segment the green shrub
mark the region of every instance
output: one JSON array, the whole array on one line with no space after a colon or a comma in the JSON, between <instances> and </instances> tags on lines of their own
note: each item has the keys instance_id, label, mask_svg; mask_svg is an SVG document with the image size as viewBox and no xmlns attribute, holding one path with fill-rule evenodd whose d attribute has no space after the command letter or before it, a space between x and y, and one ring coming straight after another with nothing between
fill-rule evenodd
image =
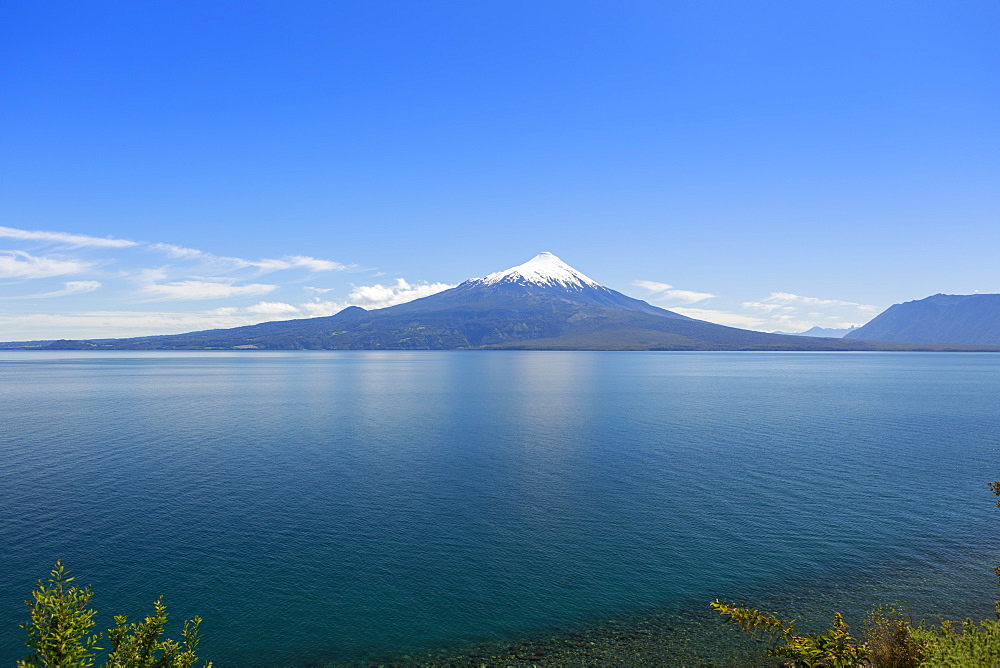
<instances>
[{"instance_id":1,"label":"green shrub","mask_svg":"<svg viewBox=\"0 0 1000 668\"><path fill-rule=\"evenodd\" d=\"M864 631L865 643L859 643L850 636L848 627L839 613L835 613L832 628L824 634L796 636L793 621L783 621L775 615L717 600L709 605L746 632L756 635L765 635L770 640L766 655L787 658L796 667L829 666L833 667L868 666L875 668L914 668L921 666L964 668L1000 667L1000 600L996 603L997 621L987 620L977 624L971 620L960 623L944 621L938 626L921 625L915 628L894 609L884 607L873 610L866 619ZM1000 480L988 483L992 492L1000 498ZM994 568L1000 586L1000 565ZM1000 500L995 504L1000 510Z\"/></svg>"},{"instance_id":2,"label":"green shrub","mask_svg":"<svg viewBox=\"0 0 1000 668\"><path fill-rule=\"evenodd\" d=\"M912 635L917 642L922 644L925 652L923 666L937 666L953 668L962 668L993 667L1000 666L1000 622L993 620L986 620L977 624L970 619L958 624L946 622L936 627L911 629Z\"/></svg>"},{"instance_id":3,"label":"green shrub","mask_svg":"<svg viewBox=\"0 0 1000 668\"><path fill-rule=\"evenodd\" d=\"M31 621L20 625L28 634L26 644L33 652L25 660L17 662L18 668L41 666L48 668L70 668L92 666L100 634L89 634L96 611L87 607L92 595L90 587L81 588L67 585L75 579L69 576L61 561L57 561L48 579L39 582L39 587L32 592L33 600L27 602L31 610Z\"/></svg>"},{"instance_id":4,"label":"green shrub","mask_svg":"<svg viewBox=\"0 0 1000 668\"><path fill-rule=\"evenodd\" d=\"M818 666L830 666L836 668L845 668L862 665L867 657L867 648L862 644L857 643L850 635L848 627L839 613L835 613L831 628L824 634L796 635L794 621L784 621L771 614L747 607L730 605L724 601L717 601L710 604L713 609L728 617L727 621L735 623L748 634L768 636L769 646L766 652L767 656L788 658L796 668L810 668Z\"/></svg>"},{"instance_id":5,"label":"green shrub","mask_svg":"<svg viewBox=\"0 0 1000 668\"><path fill-rule=\"evenodd\" d=\"M30 609L30 622L20 624L27 633L26 645L33 652L23 660L17 662L18 668L84 668L93 666L101 634L90 634L96 610L87 607L92 596L90 587L80 588L68 584L74 580L58 560L48 579L39 581L39 587L32 592L33 600L26 602ZM154 614L137 623L129 624L125 616L115 616L116 626L107 632L112 648L103 668L189 668L197 662L196 652L200 638L198 630L202 619L198 617L184 622L181 642L160 639L167 620L167 612L161 598L154 602ZM208 662L204 668L212 668Z\"/></svg>"}]
</instances>

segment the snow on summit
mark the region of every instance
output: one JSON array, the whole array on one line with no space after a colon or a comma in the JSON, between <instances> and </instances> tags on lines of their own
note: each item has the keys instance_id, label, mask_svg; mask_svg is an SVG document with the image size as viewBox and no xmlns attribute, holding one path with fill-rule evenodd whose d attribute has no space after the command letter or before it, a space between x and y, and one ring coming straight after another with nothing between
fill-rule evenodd
<instances>
[{"instance_id":1,"label":"snow on summit","mask_svg":"<svg viewBox=\"0 0 1000 668\"><path fill-rule=\"evenodd\" d=\"M586 287L599 288L603 286L565 263L551 252L541 252L529 261L506 270L490 274L475 281L488 285L492 285L503 282L510 283L531 283L539 285L577 289Z\"/></svg>"}]
</instances>

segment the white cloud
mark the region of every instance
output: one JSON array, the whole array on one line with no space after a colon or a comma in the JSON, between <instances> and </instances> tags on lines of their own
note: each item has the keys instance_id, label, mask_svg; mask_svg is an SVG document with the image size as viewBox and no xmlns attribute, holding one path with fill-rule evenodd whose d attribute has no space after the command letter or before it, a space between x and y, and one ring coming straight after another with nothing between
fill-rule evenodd
<instances>
[{"instance_id":1,"label":"white cloud","mask_svg":"<svg viewBox=\"0 0 1000 668\"><path fill-rule=\"evenodd\" d=\"M253 313L263 315L284 315L298 313L300 309L290 304L279 302L268 302L262 301L246 308L242 311L249 313Z\"/></svg>"},{"instance_id":2,"label":"white cloud","mask_svg":"<svg viewBox=\"0 0 1000 668\"><path fill-rule=\"evenodd\" d=\"M300 304L300 308L308 313L308 317L324 317L334 315L351 305L345 302L326 301L316 298L306 303Z\"/></svg>"},{"instance_id":3,"label":"white cloud","mask_svg":"<svg viewBox=\"0 0 1000 668\"><path fill-rule=\"evenodd\" d=\"M666 291L671 289L674 287L669 284L659 282L642 280L634 280L633 284L654 293Z\"/></svg>"},{"instance_id":4,"label":"white cloud","mask_svg":"<svg viewBox=\"0 0 1000 668\"><path fill-rule=\"evenodd\" d=\"M773 303L753 302L742 302L742 307L746 309L764 312L767 313L781 309L786 309L790 307L784 307L780 304Z\"/></svg>"},{"instance_id":5,"label":"white cloud","mask_svg":"<svg viewBox=\"0 0 1000 668\"><path fill-rule=\"evenodd\" d=\"M120 248L140 245L139 243L130 240L95 237L70 233L43 231L32 231L0 226L0 237L63 244L80 247Z\"/></svg>"},{"instance_id":6,"label":"white cloud","mask_svg":"<svg viewBox=\"0 0 1000 668\"><path fill-rule=\"evenodd\" d=\"M163 252L172 257L189 259L193 258L210 256L202 251L166 243L152 243L149 247Z\"/></svg>"},{"instance_id":7,"label":"white cloud","mask_svg":"<svg viewBox=\"0 0 1000 668\"><path fill-rule=\"evenodd\" d=\"M68 314L41 313L17 315L0 315L0 330L4 331L3 340L9 341L64 338L77 339L114 338L182 333L209 329L228 328L256 324L274 319L269 316L257 314L198 312L93 311Z\"/></svg>"},{"instance_id":8,"label":"white cloud","mask_svg":"<svg viewBox=\"0 0 1000 668\"><path fill-rule=\"evenodd\" d=\"M312 271L338 271L347 269L348 266L337 262L305 256L286 256L280 259L264 259L259 261L247 263L251 266L259 268L263 273L296 268L303 268Z\"/></svg>"},{"instance_id":9,"label":"white cloud","mask_svg":"<svg viewBox=\"0 0 1000 668\"><path fill-rule=\"evenodd\" d=\"M390 285L369 285L355 286L345 301L322 299L315 297L308 301L294 305L281 302L262 302L246 307L225 306L206 312L215 316L236 316L250 314L272 316L287 316L305 318L321 318L339 313L349 306L359 306L366 309L384 308L432 295L456 286L445 283L411 283L402 278L397 278L395 283Z\"/></svg>"},{"instance_id":10,"label":"white cloud","mask_svg":"<svg viewBox=\"0 0 1000 668\"><path fill-rule=\"evenodd\" d=\"M673 311L689 317L714 323L728 326L752 329L757 329L767 321L760 318L726 311L679 307L671 309Z\"/></svg>"},{"instance_id":11,"label":"white cloud","mask_svg":"<svg viewBox=\"0 0 1000 668\"><path fill-rule=\"evenodd\" d=\"M7 300L36 299L60 297L91 292L102 287L102 283L95 281L70 281L64 283L64 288L49 292L24 295L10 296L6 296L0 297L0 299Z\"/></svg>"},{"instance_id":12,"label":"white cloud","mask_svg":"<svg viewBox=\"0 0 1000 668\"><path fill-rule=\"evenodd\" d=\"M277 271L293 269L305 269L313 272L326 271L339 271L349 269L351 265L346 265L338 262L306 256L287 256L277 259L250 260L237 257L215 255L211 253L199 250L166 243L153 243L148 246L153 249L164 253L171 257L186 260L201 260L218 265L224 265L233 270L252 267L257 269L260 275Z\"/></svg>"},{"instance_id":13,"label":"white cloud","mask_svg":"<svg viewBox=\"0 0 1000 668\"><path fill-rule=\"evenodd\" d=\"M386 285L356 286L348 296L349 303L368 309L382 308L410 301L434 294L456 286L443 283L425 283L411 284L402 278L397 278L394 285Z\"/></svg>"},{"instance_id":14,"label":"white cloud","mask_svg":"<svg viewBox=\"0 0 1000 668\"><path fill-rule=\"evenodd\" d=\"M218 282L194 280L185 280L161 284L154 283L144 287L143 291L156 299L173 300L196 300L226 298L241 296L258 296L272 292L277 289L277 285L259 284L251 284L239 286L224 282Z\"/></svg>"},{"instance_id":15,"label":"white cloud","mask_svg":"<svg viewBox=\"0 0 1000 668\"><path fill-rule=\"evenodd\" d=\"M228 316L240 314L243 315L251 314L267 316L276 316L292 314L297 314L301 312L299 308L290 304L279 302L272 302L262 301L247 307L220 307L205 312L211 315Z\"/></svg>"},{"instance_id":16,"label":"white cloud","mask_svg":"<svg viewBox=\"0 0 1000 668\"><path fill-rule=\"evenodd\" d=\"M780 331L785 331L794 333L806 331L814 326L825 327L832 327L831 323L819 322L815 319L802 320L790 315L779 315L774 317L772 322L768 325Z\"/></svg>"},{"instance_id":17,"label":"white cloud","mask_svg":"<svg viewBox=\"0 0 1000 668\"><path fill-rule=\"evenodd\" d=\"M632 284L645 289L654 295L658 301L662 302L666 301L690 304L714 298L715 294L677 289L669 284L659 282L642 280L635 280Z\"/></svg>"},{"instance_id":18,"label":"white cloud","mask_svg":"<svg viewBox=\"0 0 1000 668\"><path fill-rule=\"evenodd\" d=\"M90 292L99 289L103 284L97 281L70 281L64 283L64 288L52 292L35 295L32 297L41 298L59 297Z\"/></svg>"},{"instance_id":19,"label":"white cloud","mask_svg":"<svg viewBox=\"0 0 1000 668\"><path fill-rule=\"evenodd\" d=\"M300 255L286 256L279 259L264 259L256 261L234 257L220 256L200 250L162 242L154 243L51 231L32 231L0 226L0 238L5 238L61 244L78 247L121 248L141 246L165 253L171 257L183 259L200 259L225 262L238 268L247 267L255 267L264 272L268 272L296 268L303 268L312 271L338 271L351 267L338 262Z\"/></svg>"},{"instance_id":20,"label":"white cloud","mask_svg":"<svg viewBox=\"0 0 1000 668\"><path fill-rule=\"evenodd\" d=\"M133 278L140 283L147 284L165 281L168 277L168 272L166 268L162 267L155 268L147 268L136 271Z\"/></svg>"},{"instance_id":21,"label":"white cloud","mask_svg":"<svg viewBox=\"0 0 1000 668\"><path fill-rule=\"evenodd\" d=\"M333 300L324 300L317 297L296 306L303 317L324 317L333 315L352 305L368 309L384 308L441 292L455 286L443 283L420 283L412 284L399 277L394 284L385 285L355 286L345 301ZM322 292L330 291L325 288Z\"/></svg>"},{"instance_id":22,"label":"white cloud","mask_svg":"<svg viewBox=\"0 0 1000 668\"><path fill-rule=\"evenodd\" d=\"M335 288L311 287L301 292L301 283L321 280L307 277L348 270L356 266L303 254L293 254L255 259L226 256L171 243L115 239L53 231L32 231L0 226L0 239L10 250L0 250L0 281L21 283L31 279L47 279L45 290L7 289L0 298L10 309L0 319L18 330L5 333L0 340L11 340L27 329L44 332L39 338L114 337L189 331L195 329L231 327L271 320L334 314L351 304L347 301L322 299ZM46 315L15 309L31 299L57 298L97 291L104 300L156 302L160 301L209 300L232 305L209 311L166 313L175 307L158 306L156 313L115 311L67 312L65 302L54 302ZM436 285L391 285L390 295L375 296L362 287L356 300L370 307L405 301L437 291ZM43 245L60 248L58 253L31 250ZM298 303L314 295L319 297L304 304Z\"/></svg>"},{"instance_id":23,"label":"white cloud","mask_svg":"<svg viewBox=\"0 0 1000 668\"><path fill-rule=\"evenodd\" d=\"M761 302L743 302L742 307L755 313L745 314L727 311L677 307L670 309L685 316L719 324L761 331L779 331L792 333L805 331L815 326L827 328L847 328L860 325L842 313L844 307L836 304L830 306L831 312L812 311L808 313L799 313L799 309L770 304L762 304L776 308L760 308ZM857 313L857 308L850 308L851 313Z\"/></svg>"},{"instance_id":24,"label":"white cloud","mask_svg":"<svg viewBox=\"0 0 1000 668\"><path fill-rule=\"evenodd\" d=\"M877 313L880 309L876 306L836 299L826 299L803 296L787 292L773 292L767 297L758 301L743 302L742 307L746 310L760 315L764 324L758 328L769 331L802 332L814 326L829 328L843 328L862 324L871 318L871 313Z\"/></svg>"},{"instance_id":25,"label":"white cloud","mask_svg":"<svg viewBox=\"0 0 1000 668\"><path fill-rule=\"evenodd\" d=\"M75 260L66 260L49 257L34 256L22 251L0 251L0 278L19 278L26 279L43 278L83 272L91 267L91 263Z\"/></svg>"},{"instance_id":26,"label":"white cloud","mask_svg":"<svg viewBox=\"0 0 1000 668\"><path fill-rule=\"evenodd\" d=\"M762 310L766 310L786 305L831 306L837 306L854 307L860 310L874 312L880 309L875 306L834 299L824 299L812 297L807 297L785 292L772 292L768 297L758 302L747 302L743 304L748 308L758 308Z\"/></svg>"},{"instance_id":27,"label":"white cloud","mask_svg":"<svg viewBox=\"0 0 1000 668\"><path fill-rule=\"evenodd\" d=\"M673 301L680 301L684 303L694 303L714 298L715 294L675 289L664 292L664 296Z\"/></svg>"}]
</instances>

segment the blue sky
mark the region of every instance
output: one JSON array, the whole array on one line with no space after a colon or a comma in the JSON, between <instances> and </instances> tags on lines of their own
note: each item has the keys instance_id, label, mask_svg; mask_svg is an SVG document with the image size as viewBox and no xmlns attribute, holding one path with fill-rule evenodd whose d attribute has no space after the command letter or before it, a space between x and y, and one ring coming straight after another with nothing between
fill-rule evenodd
<instances>
[{"instance_id":1,"label":"blue sky","mask_svg":"<svg viewBox=\"0 0 1000 668\"><path fill-rule=\"evenodd\" d=\"M98 337L177 332L331 313L350 303L372 308L419 296L523 262L545 249L611 288L707 320L770 331L862 323L892 303L944 293L1000 292L1000 39L1000 5L991 1L891 2L713 1L291 2L55 2L19 0L0 5L0 152L0 340Z\"/></svg>"}]
</instances>

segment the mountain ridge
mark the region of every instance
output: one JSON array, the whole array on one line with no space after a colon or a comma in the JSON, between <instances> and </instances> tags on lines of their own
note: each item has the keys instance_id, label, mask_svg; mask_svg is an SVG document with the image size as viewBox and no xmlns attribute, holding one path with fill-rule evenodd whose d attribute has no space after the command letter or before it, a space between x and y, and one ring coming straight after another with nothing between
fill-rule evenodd
<instances>
[{"instance_id":1,"label":"mountain ridge","mask_svg":"<svg viewBox=\"0 0 1000 668\"><path fill-rule=\"evenodd\" d=\"M353 305L331 316L269 322L233 328L206 330L177 334L116 339L60 340L34 350L456 350L485 349L620 350L959 350L978 349L970 346L889 343L776 334L733 328L690 318L609 289L561 261L554 255L545 251L523 264L467 281L442 292L390 307L368 310Z\"/></svg>"},{"instance_id":2,"label":"mountain ridge","mask_svg":"<svg viewBox=\"0 0 1000 668\"><path fill-rule=\"evenodd\" d=\"M814 326L809 329L802 332L792 333L793 332L776 331L770 332L775 334L804 336L808 336L822 338L842 338L847 334L857 329L859 327L839 328L829 328Z\"/></svg>"},{"instance_id":3,"label":"mountain ridge","mask_svg":"<svg viewBox=\"0 0 1000 668\"><path fill-rule=\"evenodd\" d=\"M858 329L848 334L845 339L860 339L872 341L894 341L951 344L982 345L1000 345L1000 294L947 295L939 293L922 299L895 304Z\"/></svg>"}]
</instances>

